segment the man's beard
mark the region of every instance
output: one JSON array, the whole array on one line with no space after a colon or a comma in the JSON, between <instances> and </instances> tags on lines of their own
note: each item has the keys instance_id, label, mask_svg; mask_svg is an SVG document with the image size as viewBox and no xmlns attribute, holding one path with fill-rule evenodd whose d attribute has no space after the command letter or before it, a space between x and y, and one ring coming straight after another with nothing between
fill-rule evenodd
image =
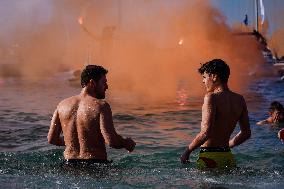
<instances>
[{"instance_id":1,"label":"man's beard","mask_svg":"<svg viewBox=\"0 0 284 189\"><path fill-rule=\"evenodd\" d=\"M105 99L105 93L101 94L100 93L96 93L96 98L99 99Z\"/></svg>"}]
</instances>

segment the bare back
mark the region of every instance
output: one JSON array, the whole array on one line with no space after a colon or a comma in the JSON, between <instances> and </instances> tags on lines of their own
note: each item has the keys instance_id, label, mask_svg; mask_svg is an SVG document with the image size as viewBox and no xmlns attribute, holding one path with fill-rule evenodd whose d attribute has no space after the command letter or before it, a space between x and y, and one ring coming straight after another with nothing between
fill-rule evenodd
<instances>
[{"instance_id":1,"label":"bare back","mask_svg":"<svg viewBox=\"0 0 284 189\"><path fill-rule=\"evenodd\" d=\"M57 108L62 129L64 137L65 146L66 146L64 154L65 159L90 159L94 158L99 159L107 159L107 157L104 139L100 129L100 110L105 101L96 99L87 95L85 96L79 95L71 97L60 102Z\"/></svg>"},{"instance_id":2,"label":"bare back","mask_svg":"<svg viewBox=\"0 0 284 189\"><path fill-rule=\"evenodd\" d=\"M210 124L209 122L212 131L209 138L205 142L201 147L222 147L229 146L230 137L236 126L239 121L241 127L248 125L248 116L246 104L244 98L240 95L230 91L223 91L223 92L207 94L211 97L208 103L205 96L204 103L202 109L202 120L206 120L208 115L208 104L209 102L209 107L213 107L209 114L213 114L212 117ZM202 121L202 128L204 124Z\"/></svg>"}]
</instances>

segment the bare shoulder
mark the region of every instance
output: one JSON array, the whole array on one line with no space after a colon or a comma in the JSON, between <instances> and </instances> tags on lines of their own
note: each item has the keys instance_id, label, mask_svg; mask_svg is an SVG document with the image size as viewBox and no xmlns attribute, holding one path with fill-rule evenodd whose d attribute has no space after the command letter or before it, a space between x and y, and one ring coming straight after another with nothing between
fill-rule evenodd
<instances>
[{"instance_id":1,"label":"bare shoulder","mask_svg":"<svg viewBox=\"0 0 284 189\"><path fill-rule=\"evenodd\" d=\"M97 104L98 103L101 110L110 110L111 108L109 103L105 100L97 100Z\"/></svg>"},{"instance_id":2,"label":"bare shoulder","mask_svg":"<svg viewBox=\"0 0 284 189\"><path fill-rule=\"evenodd\" d=\"M231 94L234 99L234 100L238 101L242 103L246 102L245 101L244 97L242 95L235 92L230 91Z\"/></svg>"},{"instance_id":3,"label":"bare shoulder","mask_svg":"<svg viewBox=\"0 0 284 189\"><path fill-rule=\"evenodd\" d=\"M213 92L209 92L205 94L204 98L204 102L210 102L214 101L214 99L216 95L217 94L211 93Z\"/></svg>"},{"instance_id":4,"label":"bare shoulder","mask_svg":"<svg viewBox=\"0 0 284 189\"><path fill-rule=\"evenodd\" d=\"M62 101L59 102L58 107L62 107L71 106L79 102L80 99L79 96L74 96L67 98L62 100Z\"/></svg>"},{"instance_id":5,"label":"bare shoulder","mask_svg":"<svg viewBox=\"0 0 284 189\"><path fill-rule=\"evenodd\" d=\"M205 94L204 99L208 98L212 98L217 95L212 92L209 92Z\"/></svg>"}]
</instances>

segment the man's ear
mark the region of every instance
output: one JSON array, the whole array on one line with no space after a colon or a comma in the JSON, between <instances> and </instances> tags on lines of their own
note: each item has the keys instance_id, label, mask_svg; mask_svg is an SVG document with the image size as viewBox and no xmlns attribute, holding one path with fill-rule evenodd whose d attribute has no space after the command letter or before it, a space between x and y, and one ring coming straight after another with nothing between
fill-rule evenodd
<instances>
[{"instance_id":1,"label":"man's ear","mask_svg":"<svg viewBox=\"0 0 284 189\"><path fill-rule=\"evenodd\" d=\"M216 82L218 78L217 74L212 74L212 78L213 82Z\"/></svg>"},{"instance_id":2,"label":"man's ear","mask_svg":"<svg viewBox=\"0 0 284 189\"><path fill-rule=\"evenodd\" d=\"M92 79L90 79L89 83L94 86L96 86L96 82Z\"/></svg>"}]
</instances>

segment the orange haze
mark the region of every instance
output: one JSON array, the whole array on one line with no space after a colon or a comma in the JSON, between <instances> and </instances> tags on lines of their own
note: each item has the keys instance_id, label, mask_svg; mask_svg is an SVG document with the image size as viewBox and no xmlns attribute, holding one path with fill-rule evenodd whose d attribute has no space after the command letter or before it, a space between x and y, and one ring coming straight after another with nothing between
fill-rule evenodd
<instances>
[{"instance_id":1,"label":"orange haze","mask_svg":"<svg viewBox=\"0 0 284 189\"><path fill-rule=\"evenodd\" d=\"M186 90L190 96L204 94L200 76L197 71L201 64L215 58L220 58L226 61L231 67L230 87L239 92L249 81L249 73L255 72L258 66L264 62L256 40L252 36L236 35L238 31L231 28L226 24L226 17L211 5L209 1L200 1L196 0L188 1L132 1L128 0L120 1L111 0L103 1L88 1L70 0L68 1L54 1L52 19L47 23L38 27L23 30L20 22L16 31L11 32L15 41L21 45L17 49L17 60L20 64L19 68L24 76L49 76L59 71L82 68L86 59L86 54L91 52L94 64L101 64L109 70L109 78L110 88L114 91L129 90L143 98L156 100L172 98L176 96L178 90ZM103 32L104 26L114 26L113 37ZM81 15L84 19L84 28L77 23ZM19 30L28 32L18 34Z\"/></svg>"}]
</instances>

